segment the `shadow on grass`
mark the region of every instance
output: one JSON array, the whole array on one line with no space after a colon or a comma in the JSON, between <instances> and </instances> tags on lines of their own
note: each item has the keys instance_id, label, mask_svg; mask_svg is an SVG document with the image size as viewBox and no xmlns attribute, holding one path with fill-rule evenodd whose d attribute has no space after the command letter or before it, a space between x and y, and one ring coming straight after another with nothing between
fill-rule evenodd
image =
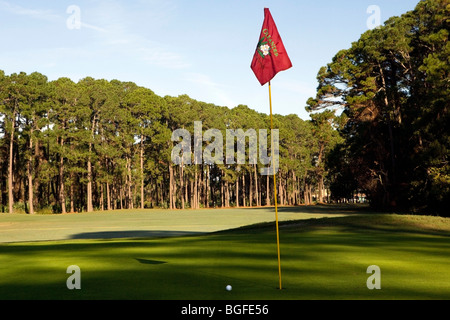
<instances>
[{"instance_id":1,"label":"shadow on grass","mask_svg":"<svg viewBox=\"0 0 450 320\"><path fill-rule=\"evenodd\" d=\"M163 264L167 263L166 261L162 261L146 259L136 258L134 259L136 260L142 264L155 265Z\"/></svg>"},{"instance_id":2,"label":"shadow on grass","mask_svg":"<svg viewBox=\"0 0 450 320\"><path fill-rule=\"evenodd\" d=\"M320 204L316 205L312 205L308 206L303 205L295 206L278 206L278 213L297 213L320 214L360 214L373 212L368 205L360 204ZM251 210L266 210L271 209L275 210L274 206L266 207L247 207L244 209Z\"/></svg>"},{"instance_id":3,"label":"shadow on grass","mask_svg":"<svg viewBox=\"0 0 450 320\"><path fill-rule=\"evenodd\" d=\"M127 238L140 239L163 238L170 237L174 237L204 234L200 232L182 231L154 230L124 230L122 231L106 231L92 232L80 233L70 236L70 239L82 239L86 240L95 239L123 239Z\"/></svg>"},{"instance_id":4,"label":"shadow on grass","mask_svg":"<svg viewBox=\"0 0 450 320\"><path fill-rule=\"evenodd\" d=\"M300 231L309 230L309 231L324 227L330 227L335 228L342 232L359 232L363 233L368 231L385 232L394 234L399 233L408 233L426 235L450 236L450 225L432 217L421 217L401 215L391 214L362 214L343 217L315 219L285 222L280 225L287 230L291 229Z\"/></svg>"},{"instance_id":5,"label":"shadow on grass","mask_svg":"<svg viewBox=\"0 0 450 320\"><path fill-rule=\"evenodd\" d=\"M450 224L444 222L440 223L439 218L435 219L432 217L423 217L421 222L421 217L390 214L379 214L375 213L367 214L365 209L361 209L361 213L357 211L352 214L346 216L330 217L324 217L307 219L284 221L279 222L280 232L290 232L296 233L309 232L326 228L332 228L341 232L358 232L363 234L366 232L386 232L394 234L399 233L408 233L424 235L433 235L450 237ZM254 224L232 229L215 232L219 234L230 232L258 232L271 231L275 230L275 221ZM323 209L317 208L316 213L323 213Z\"/></svg>"},{"instance_id":6,"label":"shadow on grass","mask_svg":"<svg viewBox=\"0 0 450 320\"><path fill-rule=\"evenodd\" d=\"M206 235L198 237L167 238L147 241L121 240L112 241L48 242L40 244L24 244L0 245L0 259L6 266L11 263L3 277L0 271L0 299L149 299L156 300L179 299L230 299L225 294L233 294L232 299L383 299L412 299L422 298L441 299L447 297L449 292L445 272L448 259L448 237L422 237L415 232L406 230L401 226L407 217L359 215L353 215L346 217L327 218L282 223L282 246L283 291L276 291L277 275L273 224ZM126 231L86 233L78 234L76 239L102 239L106 236L139 237L174 236L174 232L130 230ZM379 264L383 271L383 291L369 291L366 286L367 275L366 270L370 264ZM79 292L66 290L67 266L74 263L82 269L82 288ZM233 291L229 293L224 290L225 284L233 284ZM315 232L323 226L325 232ZM32 262L33 272L28 271ZM190 232L176 232L185 235Z\"/></svg>"}]
</instances>

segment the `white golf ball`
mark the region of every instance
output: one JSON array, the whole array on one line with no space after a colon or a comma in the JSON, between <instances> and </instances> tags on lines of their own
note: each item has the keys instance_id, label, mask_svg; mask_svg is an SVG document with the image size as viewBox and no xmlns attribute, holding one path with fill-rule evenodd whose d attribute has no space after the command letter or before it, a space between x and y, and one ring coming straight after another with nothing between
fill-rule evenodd
<instances>
[{"instance_id":1,"label":"white golf ball","mask_svg":"<svg viewBox=\"0 0 450 320\"><path fill-rule=\"evenodd\" d=\"M231 285L227 285L226 288L227 291L231 291L232 290L232 286Z\"/></svg>"}]
</instances>

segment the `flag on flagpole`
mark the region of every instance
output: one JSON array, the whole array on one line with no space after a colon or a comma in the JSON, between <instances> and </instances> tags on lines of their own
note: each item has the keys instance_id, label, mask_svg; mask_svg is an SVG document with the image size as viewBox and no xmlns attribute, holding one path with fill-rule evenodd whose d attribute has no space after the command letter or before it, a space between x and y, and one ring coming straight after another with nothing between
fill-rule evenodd
<instances>
[{"instance_id":1,"label":"flag on flagpole","mask_svg":"<svg viewBox=\"0 0 450 320\"><path fill-rule=\"evenodd\" d=\"M264 8L264 20L258 44L251 64L251 68L262 86L272 80L277 73L288 69L292 67L292 64L286 51L283 43L271 14L268 8Z\"/></svg>"},{"instance_id":2,"label":"flag on flagpole","mask_svg":"<svg viewBox=\"0 0 450 320\"><path fill-rule=\"evenodd\" d=\"M286 70L292 67L292 64L287 53L274 21L268 8L264 8L264 20L258 44L250 67L263 87L268 82L269 93L270 117L271 130L273 130L273 116L272 109L271 86L271 81L278 72ZM278 215L276 180L276 173L273 171L274 189L275 215L276 221L277 246L279 281L279 289L282 290L281 271L280 244L279 238ZM272 146L274 145L273 136L272 134ZM275 155L272 152L272 159Z\"/></svg>"}]
</instances>

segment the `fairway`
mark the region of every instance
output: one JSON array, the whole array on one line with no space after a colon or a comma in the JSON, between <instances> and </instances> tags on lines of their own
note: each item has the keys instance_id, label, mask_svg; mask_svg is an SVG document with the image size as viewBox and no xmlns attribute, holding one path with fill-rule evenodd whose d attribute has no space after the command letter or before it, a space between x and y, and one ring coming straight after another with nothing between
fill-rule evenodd
<instances>
[{"instance_id":1,"label":"fairway","mask_svg":"<svg viewBox=\"0 0 450 320\"><path fill-rule=\"evenodd\" d=\"M262 209L177 211L115 212L86 215L48 216L1 216L2 229L7 222L30 218L35 219L29 226L35 229L39 221L48 228L52 219L63 219L68 229L70 220L76 227L74 232L65 231L65 240L4 243L0 245L0 299L73 299L234 300L249 299L253 300L346 299L448 299L450 295L450 281L448 275L450 244L450 223L448 218L376 214L345 207L317 206L308 208L281 208L280 234L283 282L283 290L277 290L278 278L274 222L270 218L271 208ZM81 290L69 290L65 284L69 276L65 270L72 265L78 265L81 271ZM372 264L381 268L381 290L369 290L366 284L369 275L366 271ZM124 223L123 229L111 230L105 227L116 225L118 220ZM96 229L77 230L84 224L89 225L88 220ZM156 216L150 220L140 220L144 214ZM152 222L153 228L145 233L146 224ZM226 285L232 285L232 292L225 289ZM64 234L53 230L50 234ZM171 218L161 218L164 214Z\"/></svg>"},{"instance_id":2,"label":"fairway","mask_svg":"<svg viewBox=\"0 0 450 320\"><path fill-rule=\"evenodd\" d=\"M275 221L274 208L248 208L246 209L210 209L188 210L121 210L105 212L85 213L58 215L26 215L22 214L14 215L5 214L0 216L0 243L5 242L36 241L74 239L144 238L152 238L156 237L188 235L219 231L257 223ZM279 209L279 220L283 221L337 216L355 213L353 208L336 208L331 211L325 211L312 207L287 207Z\"/></svg>"}]
</instances>

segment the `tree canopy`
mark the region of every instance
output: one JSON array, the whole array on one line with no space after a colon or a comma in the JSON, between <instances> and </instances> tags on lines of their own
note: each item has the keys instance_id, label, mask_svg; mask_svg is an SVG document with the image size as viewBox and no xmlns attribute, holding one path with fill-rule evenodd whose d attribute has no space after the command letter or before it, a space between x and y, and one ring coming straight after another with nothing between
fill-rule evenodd
<instances>
[{"instance_id":1,"label":"tree canopy","mask_svg":"<svg viewBox=\"0 0 450 320\"><path fill-rule=\"evenodd\" d=\"M59 213L129 208L190 208L270 205L274 203L272 178L260 175L261 164L249 162L250 140L246 139L246 164L232 164L200 163L176 165L171 161L171 151L174 146L171 137L173 131L182 128L191 132L191 145L194 150L194 122L201 121L203 133L212 128L219 130L225 139L227 129L257 130L270 128L268 115L257 112L242 104L232 109L195 100L186 95L160 97L150 90L131 82L111 81L86 77L76 83L66 77L50 81L40 73L6 75L0 71L0 142L1 210L12 212L50 212ZM280 129L280 169L278 173L280 204L292 205L327 200L323 181L325 174L324 162L326 152L335 142L331 126L327 120L305 121L294 115L285 116L275 115L276 128ZM200 141L202 152L214 141Z\"/></svg>"},{"instance_id":2,"label":"tree canopy","mask_svg":"<svg viewBox=\"0 0 450 320\"><path fill-rule=\"evenodd\" d=\"M330 108L340 108L344 111L341 117L344 124L340 131L345 140L331 154L330 169L334 174L330 185L341 185L362 190L368 194L373 206L381 208L398 208L444 214L448 214L450 195L450 176L449 157L450 139L449 86L450 44L448 40L450 18L450 6L447 0L427 0L419 2L415 9L399 17L392 17L381 27L367 31L348 49L338 52L327 66L321 68L317 77L319 84L316 97L309 99L307 110L312 111Z\"/></svg>"}]
</instances>

